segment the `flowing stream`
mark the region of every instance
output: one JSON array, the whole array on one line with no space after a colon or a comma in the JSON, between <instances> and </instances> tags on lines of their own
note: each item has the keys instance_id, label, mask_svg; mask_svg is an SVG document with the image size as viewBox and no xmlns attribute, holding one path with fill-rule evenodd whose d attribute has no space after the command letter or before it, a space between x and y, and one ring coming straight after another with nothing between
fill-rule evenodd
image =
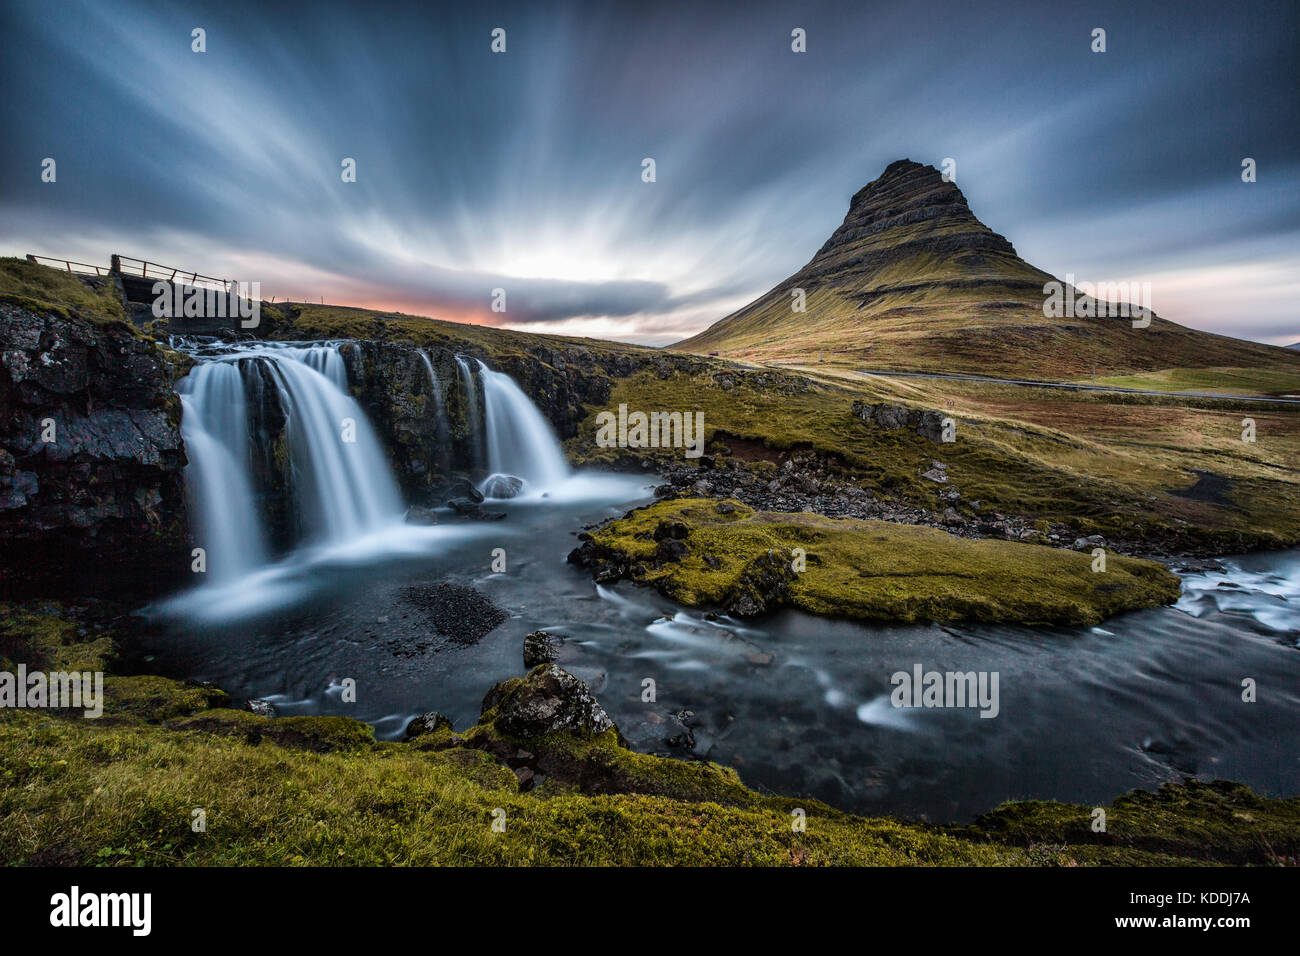
<instances>
[{"instance_id":1,"label":"flowing stream","mask_svg":"<svg viewBox=\"0 0 1300 956\"><path fill-rule=\"evenodd\" d=\"M571 474L547 421L509 377L479 364L485 470L515 475L527 483L518 498L490 502L506 519L419 527L402 523L402 503L375 434L346 388L346 372L335 346L228 349L204 358L181 386L193 520L209 552L209 582L149 611L154 625L132 651L157 671L213 681L238 697L270 699L281 714L342 713L372 723L381 738L398 739L412 715L439 709L463 729L476 721L483 696L494 683L522 673L522 635L541 627L564 637L560 664L587 681L635 748L727 763L756 789L819 799L853 811L964 822L1008 799L1055 799L1091 804L1188 776L1234 779L1274 796L1300 792L1300 550L1227 559L1222 570L1187 575L1178 605L1125 614L1094 628L859 624L784 611L753 622L710 616L629 584L604 588L564 561L579 529L651 500L652 476ZM890 702L891 674L925 669L999 674L998 717L984 720L975 709L898 709ZM277 551L260 513L259 422L284 414L297 522L291 540ZM414 594L444 582L474 589L508 612L507 620L475 642L440 633ZM338 690L346 676L357 680L357 702L344 704ZM476 391L468 362L461 360L461 387ZM341 440L343 419L355 421L355 442ZM656 700L643 701L645 680L654 680ZM1243 700L1243 681L1254 682L1255 701ZM506 571L492 569L498 548L506 555Z\"/></svg>"}]
</instances>

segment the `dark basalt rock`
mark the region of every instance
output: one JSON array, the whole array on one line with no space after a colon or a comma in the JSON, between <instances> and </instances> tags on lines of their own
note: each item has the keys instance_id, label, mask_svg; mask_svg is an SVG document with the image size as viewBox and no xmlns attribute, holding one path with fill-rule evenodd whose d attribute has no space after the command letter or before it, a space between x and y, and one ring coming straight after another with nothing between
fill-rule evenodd
<instances>
[{"instance_id":1,"label":"dark basalt rock","mask_svg":"<svg viewBox=\"0 0 1300 956\"><path fill-rule=\"evenodd\" d=\"M484 496L472 482L463 477L456 477L441 483L433 491L433 496L438 500L449 504L454 499L462 499L477 503L484 501Z\"/></svg>"},{"instance_id":2,"label":"dark basalt rock","mask_svg":"<svg viewBox=\"0 0 1300 956\"><path fill-rule=\"evenodd\" d=\"M789 585L795 575L789 563L774 551L770 550L749 563L725 601L726 610L739 616L752 617L780 606L786 601Z\"/></svg>"},{"instance_id":3,"label":"dark basalt rock","mask_svg":"<svg viewBox=\"0 0 1300 956\"><path fill-rule=\"evenodd\" d=\"M501 683L492 688L484 698L481 716L483 723L491 720L497 730L512 737L526 739L558 732L600 734L614 727L614 723L584 683L555 664L551 663L537 666L524 677Z\"/></svg>"},{"instance_id":4,"label":"dark basalt rock","mask_svg":"<svg viewBox=\"0 0 1300 956\"><path fill-rule=\"evenodd\" d=\"M661 541L670 539L683 540L689 535L690 528L684 523L679 521L669 521L665 520L658 523L654 532L654 540Z\"/></svg>"},{"instance_id":5,"label":"dark basalt rock","mask_svg":"<svg viewBox=\"0 0 1300 956\"><path fill-rule=\"evenodd\" d=\"M933 443L942 443L944 415L937 411L911 408L904 406L885 404L874 405L860 401L855 401L852 406L853 414L864 421L877 425L887 430L910 429Z\"/></svg>"},{"instance_id":6,"label":"dark basalt rock","mask_svg":"<svg viewBox=\"0 0 1300 956\"><path fill-rule=\"evenodd\" d=\"M420 506L411 506L407 511L405 515L405 521L408 524L423 525L436 525L438 522L438 516L433 510Z\"/></svg>"},{"instance_id":7,"label":"dark basalt rock","mask_svg":"<svg viewBox=\"0 0 1300 956\"><path fill-rule=\"evenodd\" d=\"M34 594L146 596L178 585L188 572L190 560L182 472L186 460L179 428L181 407L172 387L188 370L190 361L135 331L127 322L93 321L64 313L0 301L0 535L6 543L0 561L0 594L26 597ZM54 442L42 440L52 424Z\"/></svg>"},{"instance_id":8,"label":"dark basalt rock","mask_svg":"<svg viewBox=\"0 0 1300 956\"><path fill-rule=\"evenodd\" d=\"M526 635L523 642L523 658L524 666L530 669L542 665L555 662L558 658L558 650L561 642L561 638L539 629Z\"/></svg>"},{"instance_id":9,"label":"dark basalt rock","mask_svg":"<svg viewBox=\"0 0 1300 956\"><path fill-rule=\"evenodd\" d=\"M866 185L853 196L846 218L802 271L787 282L792 286L817 280L828 281L849 273L858 277L874 275L891 265L917 255L957 261L972 270L1017 258L1013 245L980 222L970 210L963 194L953 182L945 181L936 168L904 159L890 164L879 178ZM925 223L923 231L913 228Z\"/></svg>"},{"instance_id":10,"label":"dark basalt rock","mask_svg":"<svg viewBox=\"0 0 1300 956\"><path fill-rule=\"evenodd\" d=\"M660 563L680 561L690 553L686 542L673 538L661 540L655 552L655 560Z\"/></svg>"}]
</instances>

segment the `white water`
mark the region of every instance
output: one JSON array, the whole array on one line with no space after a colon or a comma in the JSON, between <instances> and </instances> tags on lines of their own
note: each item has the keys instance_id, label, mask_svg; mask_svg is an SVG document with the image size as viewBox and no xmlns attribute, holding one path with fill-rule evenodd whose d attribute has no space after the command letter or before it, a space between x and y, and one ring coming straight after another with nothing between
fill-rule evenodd
<instances>
[{"instance_id":1,"label":"white water","mask_svg":"<svg viewBox=\"0 0 1300 956\"><path fill-rule=\"evenodd\" d=\"M453 543L488 534L490 526L457 524L429 527L404 524L404 503L377 435L350 393L340 343L280 345L265 343L235 348L214 343L176 342L201 360L178 387L184 407L182 430L190 460L185 474L196 543L206 548L208 573L199 579L203 585L157 607L165 615L212 621L229 620L310 599L319 583L319 570L340 566L354 567L441 552ZM469 360L458 357L470 434L480 466L525 481L519 504L626 500L631 493L625 476L571 474L549 423L509 376L478 365L484 396L482 413ZM296 537L288 554L272 556L263 493L253 462L264 459L268 450L258 445L262 415L275 419L281 412L285 419L289 507ZM428 356L421 353L440 417L446 419L441 389ZM450 431L444 427L438 436L440 444ZM274 391L258 387L269 380Z\"/></svg>"},{"instance_id":2,"label":"white water","mask_svg":"<svg viewBox=\"0 0 1300 956\"><path fill-rule=\"evenodd\" d=\"M432 397L435 405L434 413L436 417L436 433L437 441L441 444L446 442L449 429L449 423L446 405L439 380L427 353L421 350L419 354L427 373Z\"/></svg>"},{"instance_id":3,"label":"white water","mask_svg":"<svg viewBox=\"0 0 1300 956\"><path fill-rule=\"evenodd\" d=\"M1243 559L1225 561L1223 570L1189 574L1183 577L1183 593L1176 605L1178 609L1198 618L1217 612L1239 612L1248 614L1260 624L1274 632L1290 632L1300 644L1300 563L1292 554L1290 560L1283 559L1273 560L1266 556L1249 556ZM1254 566L1243 567L1243 560Z\"/></svg>"},{"instance_id":4,"label":"white water","mask_svg":"<svg viewBox=\"0 0 1300 956\"><path fill-rule=\"evenodd\" d=\"M346 391L346 373L336 347L319 346L279 351L291 361L272 361L272 372L280 389L282 406L288 418L289 450L299 497L298 506L311 541L322 543L345 543L379 527L400 520L403 510L400 494L381 447L359 404Z\"/></svg>"},{"instance_id":5,"label":"white water","mask_svg":"<svg viewBox=\"0 0 1300 956\"><path fill-rule=\"evenodd\" d=\"M184 473L195 542L205 550L207 580L222 582L234 580L266 561L267 552L259 514L249 480L249 435L247 408L241 372L236 362L213 362L196 366L177 388L183 405L182 434L188 458Z\"/></svg>"},{"instance_id":6,"label":"white water","mask_svg":"<svg viewBox=\"0 0 1300 956\"><path fill-rule=\"evenodd\" d=\"M467 359L457 354L455 358L459 370L464 403L471 446L471 459L476 467L481 467L481 437L482 433L478 402L471 368Z\"/></svg>"},{"instance_id":7,"label":"white water","mask_svg":"<svg viewBox=\"0 0 1300 956\"><path fill-rule=\"evenodd\" d=\"M571 477L568 464L549 424L537 408L508 375L494 371L479 360L478 365L484 393L487 464L490 473L517 476L525 481L524 492L528 494L544 493L565 483Z\"/></svg>"},{"instance_id":8,"label":"white water","mask_svg":"<svg viewBox=\"0 0 1300 956\"><path fill-rule=\"evenodd\" d=\"M378 441L359 404L346 393L346 370L337 348L330 346L279 348L260 346L227 354L214 361L200 362L178 387L183 405L182 433L190 460L185 472L197 544L206 550L208 584L223 584L244 577L269 561L263 517L254 492L251 464L254 443L244 384L245 375L257 375L257 363L264 363L276 384L282 411L286 417L287 445L295 504L306 544L335 546L352 542L381 526L401 520L402 501Z\"/></svg>"}]
</instances>

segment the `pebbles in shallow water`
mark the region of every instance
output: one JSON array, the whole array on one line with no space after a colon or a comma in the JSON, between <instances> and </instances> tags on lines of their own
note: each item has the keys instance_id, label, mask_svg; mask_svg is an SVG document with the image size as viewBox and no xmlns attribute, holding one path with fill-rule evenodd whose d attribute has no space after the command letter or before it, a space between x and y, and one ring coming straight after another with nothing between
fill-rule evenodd
<instances>
[{"instance_id":1,"label":"pebbles in shallow water","mask_svg":"<svg viewBox=\"0 0 1300 956\"><path fill-rule=\"evenodd\" d=\"M438 585L417 585L404 588L401 592L402 599L420 611L438 634L462 645L474 644L507 619L508 614L475 589L445 582Z\"/></svg>"}]
</instances>

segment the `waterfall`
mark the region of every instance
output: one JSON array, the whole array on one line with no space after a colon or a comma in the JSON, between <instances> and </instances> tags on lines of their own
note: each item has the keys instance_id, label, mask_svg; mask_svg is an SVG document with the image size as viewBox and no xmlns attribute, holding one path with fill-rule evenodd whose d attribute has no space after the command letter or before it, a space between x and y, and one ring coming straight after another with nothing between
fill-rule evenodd
<instances>
[{"instance_id":1,"label":"waterfall","mask_svg":"<svg viewBox=\"0 0 1300 956\"><path fill-rule=\"evenodd\" d=\"M304 364L330 381L336 389L346 395L348 391L346 368L342 356L337 347L314 345L313 346L286 348L277 350L277 355L296 360Z\"/></svg>"},{"instance_id":2,"label":"waterfall","mask_svg":"<svg viewBox=\"0 0 1300 956\"><path fill-rule=\"evenodd\" d=\"M475 469L481 467L483 459L482 446L482 427L474 380L471 368L467 359L459 354L455 358L460 374L464 409L470 445L470 459Z\"/></svg>"},{"instance_id":3,"label":"waterfall","mask_svg":"<svg viewBox=\"0 0 1300 956\"><path fill-rule=\"evenodd\" d=\"M290 453L296 484L301 493L299 508L311 538L325 542L345 542L383 525L398 520L402 513L402 501L383 451L359 404L346 391L346 371L336 348L319 346L303 350L281 350L290 361L273 361L272 371L279 386L287 423Z\"/></svg>"},{"instance_id":4,"label":"waterfall","mask_svg":"<svg viewBox=\"0 0 1300 956\"><path fill-rule=\"evenodd\" d=\"M490 473L516 476L524 480L528 491L535 492L553 488L568 479L570 472L562 451L549 424L534 404L508 375L489 369L483 362L478 361L479 373L483 384L486 426L487 464Z\"/></svg>"},{"instance_id":5,"label":"waterfall","mask_svg":"<svg viewBox=\"0 0 1300 956\"><path fill-rule=\"evenodd\" d=\"M259 395L260 372L267 371L276 388L262 399L277 401L284 418L286 453L282 466L287 468L304 544L345 543L402 518L402 500L379 442L359 404L347 392L346 367L335 346L278 347L259 345L200 361L177 387L183 404L182 433L190 460L185 472L197 544L205 548L210 582L226 582L268 562L266 534L257 502L258 480L252 463L255 435L250 433L248 394Z\"/></svg>"},{"instance_id":6,"label":"waterfall","mask_svg":"<svg viewBox=\"0 0 1300 956\"><path fill-rule=\"evenodd\" d=\"M436 426L436 439L438 443L439 449L445 448L450 428L446 404L442 393L441 386L428 354L420 349L418 353L425 367L429 380L431 398L435 404Z\"/></svg>"},{"instance_id":7,"label":"waterfall","mask_svg":"<svg viewBox=\"0 0 1300 956\"><path fill-rule=\"evenodd\" d=\"M250 468L248 416L242 373L235 361L217 361L197 365L177 387L182 403L182 434L188 459L184 472L195 543L204 549L208 580L223 582L236 578L265 562L267 554L263 529L249 479Z\"/></svg>"}]
</instances>

